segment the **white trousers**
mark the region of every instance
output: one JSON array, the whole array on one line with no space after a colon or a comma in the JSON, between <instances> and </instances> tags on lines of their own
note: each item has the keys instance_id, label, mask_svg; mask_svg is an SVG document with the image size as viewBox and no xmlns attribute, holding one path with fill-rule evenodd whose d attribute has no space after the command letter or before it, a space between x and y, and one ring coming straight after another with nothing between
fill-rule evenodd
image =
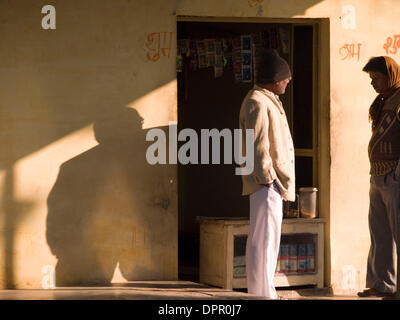
<instances>
[{"instance_id":1,"label":"white trousers","mask_svg":"<svg viewBox=\"0 0 400 320\"><path fill-rule=\"evenodd\" d=\"M274 183L271 187L264 187L258 191L250 195L250 232L247 240L246 249L246 263L247 283L248 293L253 294L271 299L277 299L278 297L273 283L279 251L282 220L282 198L279 192L278 186Z\"/></svg>"}]
</instances>

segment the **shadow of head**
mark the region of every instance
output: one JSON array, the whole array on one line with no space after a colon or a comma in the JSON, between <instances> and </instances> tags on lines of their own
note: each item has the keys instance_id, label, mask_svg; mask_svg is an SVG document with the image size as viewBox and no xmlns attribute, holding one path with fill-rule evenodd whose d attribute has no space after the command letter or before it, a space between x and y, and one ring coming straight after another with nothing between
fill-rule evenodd
<instances>
[{"instance_id":1,"label":"shadow of head","mask_svg":"<svg viewBox=\"0 0 400 320\"><path fill-rule=\"evenodd\" d=\"M124 107L108 115L105 115L96 119L93 127L96 140L102 147L112 147L117 149L120 147L135 146L144 145L145 139L145 135L143 129L143 119L135 109Z\"/></svg>"}]
</instances>

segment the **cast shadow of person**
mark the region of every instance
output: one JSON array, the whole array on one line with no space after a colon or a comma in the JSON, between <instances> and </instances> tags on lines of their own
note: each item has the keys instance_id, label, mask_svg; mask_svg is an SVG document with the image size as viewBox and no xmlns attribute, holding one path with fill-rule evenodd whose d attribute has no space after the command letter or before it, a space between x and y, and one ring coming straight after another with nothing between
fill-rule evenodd
<instances>
[{"instance_id":1,"label":"cast shadow of person","mask_svg":"<svg viewBox=\"0 0 400 320\"><path fill-rule=\"evenodd\" d=\"M76 285L108 284L112 279L117 263L132 252L132 238L137 236L135 229L148 230L157 217L149 217L155 213L147 208L154 202L154 183L150 177L157 174L155 166L150 166L146 160L146 145L145 132L142 128L142 119L135 109L123 108L105 119L95 121L94 128L95 136L99 144L93 148L63 163L56 181L48 197L48 210L46 236L49 247L58 260L55 270L57 286ZM128 279L134 272L133 264L125 264L121 269ZM131 254L132 259L136 256Z\"/></svg>"}]
</instances>

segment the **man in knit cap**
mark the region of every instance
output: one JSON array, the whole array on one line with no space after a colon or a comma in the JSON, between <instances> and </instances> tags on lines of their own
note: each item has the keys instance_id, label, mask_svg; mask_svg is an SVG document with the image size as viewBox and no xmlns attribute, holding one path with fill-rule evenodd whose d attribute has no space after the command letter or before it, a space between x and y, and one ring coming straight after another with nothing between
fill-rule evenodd
<instances>
[{"instance_id":1,"label":"man in knit cap","mask_svg":"<svg viewBox=\"0 0 400 320\"><path fill-rule=\"evenodd\" d=\"M368 258L366 284L367 289L359 293L360 297L377 296L392 296L396 291L396 251L398 244L398 222L400 211L400 168L399 164L400 154L400 67L392 58L384 56L371 58L362 70L368 72L371 79L371 84L378 94L368 111L372 127L372 134L369 144L368 151L370 163L370 195L369 222L371 241L371 245Z\"/></svg>"},{"instance_id":2,"label":"man in knit cap","mask_svg":"<svg viewBox=\"0 0 400 320\"><path fill-rule=\"evenodd\" d=\"M256 61L257 71L255 81L256 83L246 96L241 107L239 120L242 131L242 147L246 149L244 133L246 129L254 129L254 171L248 175L242 175L243 187L242 195L249 195L250 205L250 232L247 240L246 255L247 289L249 293L261 296L270 299L278 299L273 281L278 257L281 233L282 215L282 200L295 201L294 147L286 116L279 95L284 94L286 88L291 79L291 73L287 62L279 56L276 50L267 50L258 53L258 57Z\"/></svg>"}]
</instances>

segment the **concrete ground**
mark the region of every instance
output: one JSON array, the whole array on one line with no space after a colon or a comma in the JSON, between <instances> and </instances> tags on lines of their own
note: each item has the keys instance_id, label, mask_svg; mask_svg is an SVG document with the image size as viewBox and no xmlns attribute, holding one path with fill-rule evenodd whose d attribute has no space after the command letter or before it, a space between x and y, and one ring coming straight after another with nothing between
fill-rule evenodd
<instances>
[{"instance_id":1,"label":"concrete ground","mask_svg":"<svg viewBox=\"0 0 400 320\"><path fill-rule=\"evenodd\" d=\"M32 289L0 290L0 300L263 300L263 298L253 295L247 293L245 289L230 290L209 286L189 281L134 281L126 283L114 284L106 286L57 287L56 289ZM283 288L278 290L278 294L286 300L382 300L382 298L375 297L371 298L360 298L356 295L352 296L334 296L329 288L322 289L312 288Z\"/></svg>"}]
</instances>

